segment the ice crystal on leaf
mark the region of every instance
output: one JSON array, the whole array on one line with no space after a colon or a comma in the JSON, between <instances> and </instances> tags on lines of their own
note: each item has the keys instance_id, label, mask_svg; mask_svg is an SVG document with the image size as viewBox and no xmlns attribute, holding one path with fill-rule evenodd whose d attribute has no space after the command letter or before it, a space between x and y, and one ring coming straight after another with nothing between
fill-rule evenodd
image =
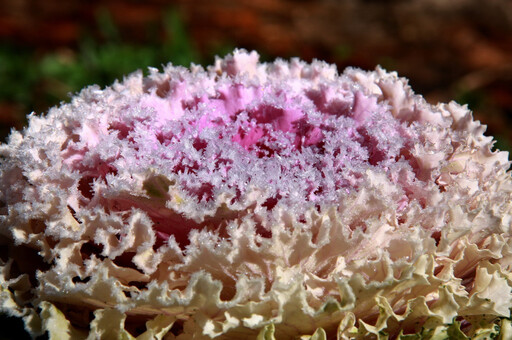
<instances>
[{"instance_id":1,"label":"ice crystal on leaf","mask_svg":"<svg viewBox=\"0 0 512 340\"><path fill-rule=\"evenodd\" d=\"M293 339L302 335L316 339L415 334L421 338L454 334L465 337L504 333L510 329L512 243L510 238L512 185L507 152L491 152L492 138L483 135L485 127L473 119L470 110L455 103L431 105L409 88L407 81L378 67L372 73L350 68L339 74L334 66L318 61L309 64L297 59L259 64L257 53L237 50L206 69L193 64L189 69L169 65L161 72L151 68L148 78L137 72L106 89L90 86L64 104L39 117L32 115L25 130L11 133L8 143L0 146L0 232L4 251L0 276L2 311L24 318L28 330L34 335L45 332L65 338L168 338L189 339L228 338Z\"/></svg>"}]
</instances>

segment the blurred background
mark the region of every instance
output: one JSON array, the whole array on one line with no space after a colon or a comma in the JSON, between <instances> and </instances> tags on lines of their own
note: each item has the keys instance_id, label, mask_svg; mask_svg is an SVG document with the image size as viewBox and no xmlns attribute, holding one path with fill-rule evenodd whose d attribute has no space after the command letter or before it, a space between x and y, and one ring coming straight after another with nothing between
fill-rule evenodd
<instances>
[{"instance_id":1,"label":"blurred background","mask_svg":"<svg viewBox=\"0 0 512 340\"><path fill-rule=\"evenodd\" d=\"M171 61L174 65L211 64L215 55L224 55L236 47L259 50L263 61L296 56L309 61L315 58L337 64L339 71L350 65L372 70L378 64L409 79L414 90L432 103L454 101L468 104L477 119L488 125L487 133L497 138L496 148L512 151L512 0L398 0L390 1L368 0L187 0L87 0L0 0L0 141L4 142L11 128L22 129L30 112L45 113L52 106L69 99L71 94L90 84L108 85L130 72L150 66L160 67ZM4 319L2 323L13 322L7 329L20 329L19 320ZM0 339L10 338L6 333Z\"/></svg>"},{"instance_id":2,"label":"blurred background","mask_svg":"<svg viewBox=\"0 0 512 340\"><path fill-rule=\"evenodd\" d=\"M469 105L477 119L488 125L487 133L496 137L500 149L512 150L512 137L509 127L512 123L512 0L396 0L392 1L362 0L241 0L237 1L217 0L109 0L105 1L55 0L0 0L0 140L4 141L12 127L20 130L26 122L25 117L29 112L44 113L52 106L69 99L70 95L90 84L108 85L130 72L150 66L160 67L168 62L187 66L192 62L205 65L212 64L215 55L224 55L236 47L259 50L263 60L296 56L309 61L315 58L337 64L340 71L348 65L372 70L378 64L409 79L413 89L433 103L455 100Z\"/></svg>"}]
</instances>

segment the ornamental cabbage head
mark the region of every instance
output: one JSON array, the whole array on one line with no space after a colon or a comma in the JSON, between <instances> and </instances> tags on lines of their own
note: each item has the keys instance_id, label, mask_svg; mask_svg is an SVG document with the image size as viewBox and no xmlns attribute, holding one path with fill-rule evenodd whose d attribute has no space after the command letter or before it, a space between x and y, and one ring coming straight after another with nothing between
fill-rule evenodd
<instances>
[{"instance_id":1,"label":"ornamental cabbage head","mask_svg":"<svg viewBox=\"0 0 512 340\"><path fill-rule=\"evenodd\" d=\"M507 152L492 151L493 139L484 135L484 128L466 107L454 103L431 105L410 89L406 80L379 67L369 73L352 67L339 74L334 66L316 60L309 64L297 59L261 64L257 53L237 50L205 69L196 65L186 68L167 65L162 72L152 68L146 78L139 71L104 89L92 85L43 116L30 115L28 125L22 132L12 131L7 144L0 145L0 287L0 310L24 319L26 328L34 337L45 332L58 339L239 339L472 338L510 335L512 247L511 231L512 183Z\"/></svg>"}]
</instances>

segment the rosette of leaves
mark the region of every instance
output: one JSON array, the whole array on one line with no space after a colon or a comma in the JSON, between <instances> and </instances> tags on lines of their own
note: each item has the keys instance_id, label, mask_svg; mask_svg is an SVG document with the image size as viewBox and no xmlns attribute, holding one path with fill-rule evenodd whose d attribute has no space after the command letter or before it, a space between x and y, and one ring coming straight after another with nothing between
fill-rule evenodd
<instances>
[{"instance_id":1,"label":"rosette of leaves","mask_svg":"<svg viewBox=\"0 0 512 340\"><path fill-rule=\"evenodd\" d=\"M27 330L34 336L48 332L51 338L158 339L351 339L356 338L445 339L511 337L511 181L507 152L492 151L493 139L484 135L485 127L473 119L470 110L455 103L431 105L410 89L406 80L379 68L370 72L350 68L339 74L334 66L316 60L310 64L296 59L260 64L257 53L237 50L207 68L166 66L162 72L152 68L147 78L139 71L104 89L91 85L72 98L71 103L52 108L45 116L30 115L27 128L11 134L7 144L0 145L0 232L3 248L0 275L2 311L24 319Z\"/></svg>"}]
</instances>

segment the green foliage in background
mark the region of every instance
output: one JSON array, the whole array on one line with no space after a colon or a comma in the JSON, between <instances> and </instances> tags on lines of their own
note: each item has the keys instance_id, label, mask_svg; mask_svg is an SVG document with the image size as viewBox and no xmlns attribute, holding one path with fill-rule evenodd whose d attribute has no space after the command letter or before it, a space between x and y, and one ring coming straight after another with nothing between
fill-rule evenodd
<instances>
[{"instance_id":1,"label":"green foliage in background","mask_svg":"<svg viewBox=\"0 0 512 340\"><path fill-rule=\"evenodd\" d=\"M140 68L146 72L148 66L159 67L170 62L176 65L189 66L191 62L203 63L198 52L188 35L179 14L172 10L164 12L159 27L148 27L148 39L142 45L124 40L107 10L97 12L96 25L102 37L101 41L85 31L76 49L67 48L35 54L30 48L22 48L11 43L0 43L0 102L13 104L26 114L32 111L39 113L46 111L50 107L68 99L73 94L88 85L95 84L105 86Z\"/></svg>"},{"instance_id":2,"label":"green foliage in background","mask_svg":"<svg viewBox=\"0 0 512 340\"><path fill-rule=\"evenodd\" d=\"M454 101L463 104L467 104L470 109L474 112L485 111L487 114L487 119L489 122L493 120L496 121L501 122L500 117L502 114L500 110L486 92L481 90L471 90L459 89L458 94ZM506 133L510 130L505 128L501 133L496 133L491 131L496 143L493 146L493 151L499 150L512 152L512 145ZM506 121L504 123L508 125Z\"/></svg>"}]
</instances>

